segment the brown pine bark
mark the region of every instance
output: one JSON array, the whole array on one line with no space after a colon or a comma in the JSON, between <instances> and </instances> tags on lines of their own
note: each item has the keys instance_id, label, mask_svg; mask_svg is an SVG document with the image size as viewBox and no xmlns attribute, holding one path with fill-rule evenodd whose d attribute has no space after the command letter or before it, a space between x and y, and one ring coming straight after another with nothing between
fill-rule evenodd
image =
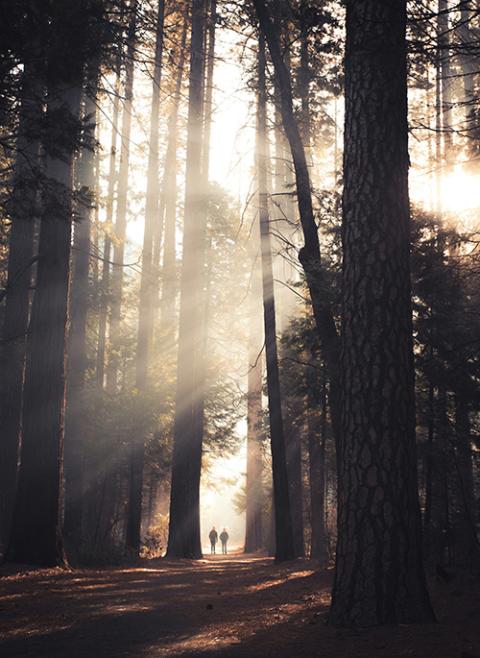
<instances>
[{"instance_id":1,"label":"brown pine bark","mask_svg":"<svg viewBox=\"0 0 480 658\"><path fill-rule=\"evenodd\" d=\"M33 62L25 63L22 79L21 100L17 153L10 206L11 225L9 243L7 288L1 351L0 406L0 425L2 429L2 438L0 442L0 555L8 541L15 495L18 455L21 433L21 417L26 346L30 304L30 291L34 259L34 231L38 191L39 163L39 138L34 136L39 132L43 109L42 73Z\"/></svg>"},{"instance_id":2,"label":"brown pine bark","mask_svg":"<svg viewBox=\"0 0 480 658\"><path fill-rule=\"evenodd\" d=\"M201 557L199 497L202 453L202 436L197 432L200 401L197 392L201 351L203 347L202 332L197 330L203 322L202 293L204 288L205 216L203 212L202 181L203 91L205 14L203 0L192 0L192 27L190 53L189 98L187 136L184 231L180 296L179 342L171 492L168 548L167 553L168 557L197 559Z\"/></svg>"},{"instance_id":3,"label":"brown pine bark","mask_svg":"<svg viewBox=\"0 0 480 658\"><path fill-rule=\"evenodd\" d=\"M295 557L287 467L285 441L282 410L277 345L273 273L268 206L267 175L267 115L265 39L260 32L258 50L258 95L257 118L257 169L260 230L265 343L269 413L275 519L276 560L285 561Z\"/></svg>"},{"instance_id":4,"label":"brown pine bark","mask_svg":"<svg viewBox=\"0 0 480 658\"><path fill-rule=\"evenodd\" d=\"M370 626L382 624L433 621L433 615L426 587L423 567L416 469L414 383L409 252L410 248L406 58L406 1L348 0L347 5L347 35L345 65L346 122L345 127L343 218L342 432L342 446L338 477L338 539L330 624L341 626Z\"/></svg>"}]
</instances>

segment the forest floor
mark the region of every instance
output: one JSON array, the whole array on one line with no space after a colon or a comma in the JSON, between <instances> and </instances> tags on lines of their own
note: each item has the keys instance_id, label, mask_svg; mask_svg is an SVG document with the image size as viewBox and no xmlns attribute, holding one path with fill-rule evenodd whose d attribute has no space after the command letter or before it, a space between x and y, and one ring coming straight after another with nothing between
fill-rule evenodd
<instances>
[{"instance_id":1,"label":"forest floor","mask_svg":"<svg viewBox=\"0 0 480 658\"><path fill-rule=\"evenodd\" d=\"M233 554L209 557L197 562L157 560L144 561L137 566L67 571L58 569L26 570L9 566L0 568L0 658L161 658L165 657L200 658L395 658L480 658L480 615L479 582L465 576L453 578L449 583L433 581L430 588L439 622L424 626L399 626L357 631L332 629L326 625L332 571L318 572L311 562L303 560L280 566L268 558Z\"/></svg>"}]
</instances>

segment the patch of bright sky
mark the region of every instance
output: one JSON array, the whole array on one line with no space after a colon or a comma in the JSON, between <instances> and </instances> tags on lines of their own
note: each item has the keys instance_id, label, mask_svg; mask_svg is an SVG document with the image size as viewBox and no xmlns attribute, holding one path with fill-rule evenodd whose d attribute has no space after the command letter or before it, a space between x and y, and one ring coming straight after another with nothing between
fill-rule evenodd
<instances>
[{"instance_id":1,"label":"patch of bright sky","mask_svg":"<svg viewBox=\"0 0 480 658\"><path fill-rule=\"evenodd\" d=\"M245 72L242 65L238 60L237 37L230 30L217 30L216 63L214 74L214 110L212 123L210 179L218 183L231 195L242 202L246 199L250 185L254 158L254 122L252 112L252 94L246 89Z\"/></svg>"},{"instance_id":2,"label":"patch of bright sky","mask_svg":"<svg viewBox=\"0 0 480 658\"><path fill-rule=\"evenodd\" d=\"M218 535L225 526L230 537L229 544L231 548L240 548L244 545L245 537L245 513L239 514L236 509L234 502L236 495L241 493L245 484L246 458L246 442L242 442L238 452L232 456L216 460L207 474L203 475L201 491L201 528L202 546L205 553L211 552L208 535L213 525L218 531ZM246 422L242 421L237 429L240 435L246 435Z\"/></svg>"}]
</instances>

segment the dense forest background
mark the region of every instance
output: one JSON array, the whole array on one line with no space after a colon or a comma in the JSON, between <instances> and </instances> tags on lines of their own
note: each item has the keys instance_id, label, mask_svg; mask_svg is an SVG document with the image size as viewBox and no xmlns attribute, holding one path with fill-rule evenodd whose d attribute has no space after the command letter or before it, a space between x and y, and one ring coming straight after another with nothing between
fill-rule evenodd
<instances>
[{"instance_id":1,"label":"dense forest background","mask_svg":"<svg viewBox=\"0 0 480 658\"><path fill-rule=\"evenodd\" d=\"M475 1L423 0L384 3L299 0L243 3L224 0L80 0L76 2L7 0L0 4L0 318L1 330L0 551L7 561L47 566L119 564L145 557L200 558L208 529L200 525L200 491L230 477L238 513L246 514L245 552L266 552L281 561L305 556L337 567L331 622L344 625L432 619L423 571L447 576L451 568L478 569L480 556L480 262L479 258L480 154L480 8ZM216 465L237 454L238 473L220 473Z\"/></svg>"}]
</instances>

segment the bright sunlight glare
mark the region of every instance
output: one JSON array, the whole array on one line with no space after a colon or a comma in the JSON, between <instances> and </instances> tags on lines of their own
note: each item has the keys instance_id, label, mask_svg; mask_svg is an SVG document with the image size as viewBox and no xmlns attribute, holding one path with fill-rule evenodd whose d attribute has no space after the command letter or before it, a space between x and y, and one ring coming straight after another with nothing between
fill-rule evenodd
<instances>
[{"instance_id":1,"label":"bright sunlight glare","mask_svg":"<svg viewBox=\"0 0 480 658\"><path fill-rule=\"evenodd\" d=\"M446 174L443 178L441 189L442 201L442 205L445 210L449 212L462 212L475 209L480 207L480 176L464 170L461 165L455 167L453 172Z\"/></svg>"}]
</instances>

